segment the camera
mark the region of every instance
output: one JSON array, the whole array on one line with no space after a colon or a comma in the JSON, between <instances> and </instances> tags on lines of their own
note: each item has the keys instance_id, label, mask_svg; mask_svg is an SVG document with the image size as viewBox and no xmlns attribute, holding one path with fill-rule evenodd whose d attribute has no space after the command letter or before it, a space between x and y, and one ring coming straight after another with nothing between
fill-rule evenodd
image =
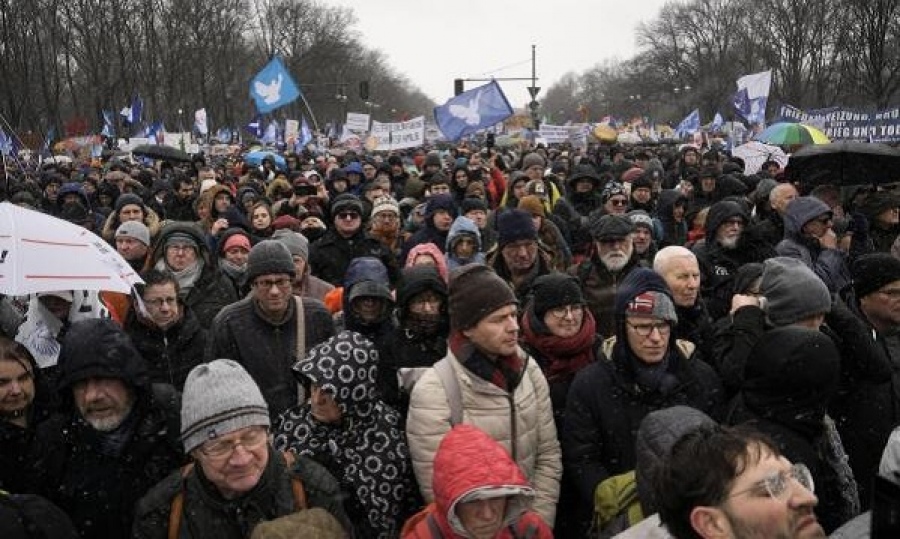
<instances>
[{"instance_id":1,"label":"camera","mask_svg":"<svg viewBox=\"0 0 900 539\"><path fill-rule=\"evenodd\" d=\"M295 195L300 196L315 196L317 193L317 189L315 186L307 185L296 185L294 188Z\"/></svg>"}]
</instances>

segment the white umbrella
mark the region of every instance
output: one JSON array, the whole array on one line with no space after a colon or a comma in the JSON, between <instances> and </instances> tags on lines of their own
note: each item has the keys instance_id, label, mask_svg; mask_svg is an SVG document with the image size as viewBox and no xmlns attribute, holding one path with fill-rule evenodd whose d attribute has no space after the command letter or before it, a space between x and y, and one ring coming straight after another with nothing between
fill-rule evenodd
<instances>
[{"instance_id":1,"label":"white umbrella","mask_svg":"<svg viewBox=\"0 0 900 539\"><path fill-rule=\"evenodd\" d=\"M623 132L618 134L617 139L618 142L624 144L639 144L643 141L641 137L637 133L631 132Z\"/></svg>"},{"instance_id":2,"label":"white umbrella","mask_svg":"<svg viewBox=\"0 0 900 539\"><path fill-rule=\"evenodd\" d=\"M751 141L747 143L736 147L732 151L732 155L742 159L745 165L744 174L753 174L757 172L761 169L763 163L770 160L778 163L782 169L788 164L788 157L781 148L756 141Z\"/></svg>"},{"instance_id":3,"label":"white umbrella","mask_svg":"<svg viewBox=\"0 0 900 539\"><path fill-rule=\"evenodd\" d=\"M106 242L91 232L79 226L43 213L26 209L8 202L1 202L0 207L0 293L8 295L20 295L48 291L71 290L104 290L129 293L133 285L143 283L139 276L119 254Z\"/></svg>"}]
</instances>

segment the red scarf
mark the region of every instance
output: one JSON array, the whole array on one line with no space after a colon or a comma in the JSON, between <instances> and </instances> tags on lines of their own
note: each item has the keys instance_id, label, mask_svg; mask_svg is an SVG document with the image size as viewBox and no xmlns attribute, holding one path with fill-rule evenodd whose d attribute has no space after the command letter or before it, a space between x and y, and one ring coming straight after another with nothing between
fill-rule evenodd
<instances>
[{"instance_id":1,"label":"red scarf","mask_svg":"<svg viewBox=\"0 0 900 539\"><path fill-rule=\"evenodd\" d=\"M495 358L489 358L478 350L469 339L465 337L462 331L454 331L449 337L449 346L457 360L471 372L502 389L506 391L513 392L521 379L524 365L522 359L518 353L507 356L499 356Z\"/></svg>"},{"instance_id":2,"label":"red scarf","mask_svg":"<svg viewBox=\"0 0 900 539\"><path fill-rule=\"evenodd\" d=\"M596 336L596 322L590 310L585 307L582 325L578 333L572 337L564 338L552 334L536 333L532 326L531 320L533 313L530 309L523 317L523 330L525 342L534 347L544 358L540 363L547 379L551 382L573 376L581 369L594 361L593 346Z\"/></svg>"}]
</instances>

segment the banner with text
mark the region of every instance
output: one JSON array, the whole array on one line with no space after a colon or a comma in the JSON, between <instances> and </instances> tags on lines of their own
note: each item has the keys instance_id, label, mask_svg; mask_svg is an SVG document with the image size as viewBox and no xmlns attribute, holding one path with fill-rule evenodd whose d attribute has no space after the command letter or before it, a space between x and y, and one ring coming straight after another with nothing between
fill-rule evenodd
<instances>
[{"instance_id":1,"label":"banner with text","mask_svg":"<svg viewBox=\"0 0 900 539\"><path fill-rule=\"evenodd\" d=\"M838 107L805 111L790 105L781 105L778 116L783 120L798 121L819 128L832 140L865 141L890 143L900 141L900 107L870 113L855 111Z\"/></svg>"},{"instance_id":2,"label":"banner with text","mask_svg":"<svg viewBox=\"0 0 900 539\"><path fill-rule=\"evenodd\" d=\"M364 133L370 130L369 129L370 115L364 113L348 112L346 118L345 124L346 128L357 133Z\"/></svg>"},{"instance_id":3,"label":"banner with text","mask_svg":"<svg viewBox=\"0 0 900 539\"><path fill-rule=\"evenodd\" d=\"M424 116L420 116L404 122L388 123L373 121L371 129L371 136L375 139L374 150L392 150L418 147L424 145L425 141L425 125Z\"/></svg>"}]
</instances>

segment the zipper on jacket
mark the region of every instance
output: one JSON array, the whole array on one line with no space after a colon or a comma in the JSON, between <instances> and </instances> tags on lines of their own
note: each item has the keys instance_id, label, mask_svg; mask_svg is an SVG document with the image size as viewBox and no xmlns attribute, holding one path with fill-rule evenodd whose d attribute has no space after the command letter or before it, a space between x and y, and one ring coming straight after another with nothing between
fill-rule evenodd
<instances>
[{"instance_id":1,"label":"zipper on jacket","mask_svg":"<svg viewBox=\"0 0 900 539\"><path fill-rule=\"evenodd\" d=\"M518 440L517 431L517 422L514 392L507 392L507 397L510 406L511 428L511 445L512 449L511 454L513 461L518 462L517 451Z\"/></svg>"}]
</instances>

